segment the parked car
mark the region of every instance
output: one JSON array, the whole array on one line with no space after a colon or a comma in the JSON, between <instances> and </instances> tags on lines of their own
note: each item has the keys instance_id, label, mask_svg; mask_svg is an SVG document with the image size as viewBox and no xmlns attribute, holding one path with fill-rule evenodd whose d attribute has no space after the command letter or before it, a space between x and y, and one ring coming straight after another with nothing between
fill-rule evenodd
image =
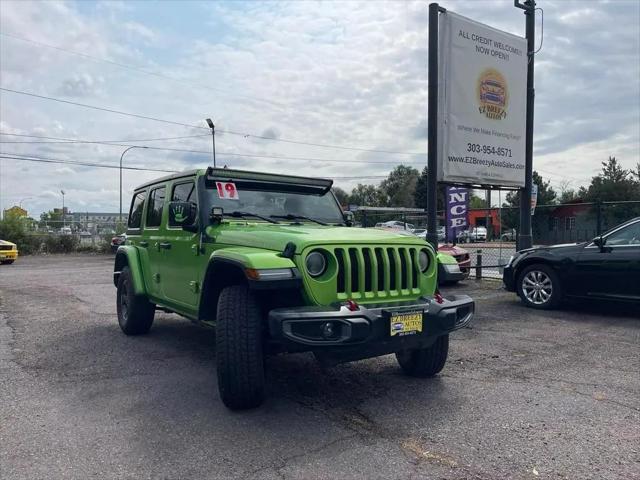
<instances>
[{"instance_id":1,"label":"parked car","mask_svg":"<svg viewBox=\"0 0 640 480\"><path fill-rule=\"evenodd\" d=\"M503 281L506 289L517 293L526 306L539 309L550 309L558 307L564 298L577 297L640 302L640 216L616 227L589 242L531 248L516 253L509 261L504 270Z\"/></svg>"},{"instance_id":2,"label":"parked car","mask_svg":"<svg viewBox=\"0 0 640 480\"><path fill-rule=\"evenodd\" d=\"M222 402L231 409L253 408L262 403L265 395L264 354L311 351L322 364L334 364L394 353L401 368L408 375L431 378L446 364L449 333L468 324L473 316L474 301L466 295L442 296L436 293L438 271L435 251L423 240L392 230L352 228L331 191L332 180L223 169L210 169L181 172L143 184L135 189L128 220L127 241L116 253L114 267L117 315L121 330L128 335L146 334L151 328L156 309L178 313L199 324L215 327L217 384Z\"/></svg>"},{"instance_id":3,"label":"parked car","mask_svg":"<svg viewBox=\"0 0 640 480\"><path fill-rule=\"evenodd\" d=\"M62 227L60 230L60 234L63 235L71 235L72 233L72 229L69 227Z\"/></svg>"},{"instance_id":4,"label":"parked car","mask_svg":"<svg viewBox=\"0 0 640 480\"><path fill-rule=\"evenodd\" d=\"M408 223L400 221L388 221L386 222L382 222L375 225L376 228L382 228L393 229L413 231L415 229L415 225Z\"/></svg>"},{"instance_id":5,"label":"parked car","mask_svg":"<svg viewBox=\"0 0 640 480\"><path fill-rule=\"evenodd\" d=\"M421 228L419 229L414 229L412 232L413 235L417 236L426 240L427 236L427 229L423 229ZM445 240L445 231L444 227L438 227L437 232L438 243L439 242L444 242Z\"/></svg>"},{"instance_id":6,"label":"parked car","mask_svg":"<svg viewBox=\"0 0 640 480\"><path fill-rule=\"evenodd\" d=\"M459 232L458 237L458 243L469 243L482 242L486 241L487 237L487 229L484 227L475 227L471 229Z\"/></svg>"},{"instance_id":7,"label":"parked car","mask_svg":"<svg viewBox=\"0 0 640 480\"><path fill-rule=\"evenodd\" d=\"M16 244L8 241L0 240L0 264L13 264L18 257L18 250Z\"/></svg>"},{"instance_id":8,"label":"parked car","mask_svg":"<svg viewBox=\"0 0 640 480\"><path fill-rule=\"evenodd\" d=\"M516 230L514 229L509 229L504 231L503 231L500 237L501 241L506 242L515 242L516 240Z\"/></svg>"},{"instance_id":9,"label":"parked car","mask_svg":"<svg viewBox=\"0 0 640 480\"><path fill-rule=\"evenodd\" d=\"M426 239L427 230L425 229L414 229L411 233L415 236L420 237L418 238Z\"/></svg>"},{"instance_id":10,"label":"parked car","mask_svg":"<svg viewBox=\"0 0 640 480\"><path fill-rule=\"evenodd\" d=\"M438 282L442 285L447 284L454 284L469 277L471 264L471 260L468 251L458 246L447 244L440 244L438 247L438 251L448 254L454 258L458 265L460 273L448 271L446 268L441 267L439 270Z\"/></svg>"},{"instance_id":11,"label":"parked car","mask_svg":"<svg viewBox=\"0 0 640 480\"><path fill-rule=\"evenodd\" d=\"M126 243L127 235L125 234L120 234L122 235L117 235L112 238L110 246L111 246L111 252L115 254L120 246L125 244Z\"/></svg>"}]
</instances>

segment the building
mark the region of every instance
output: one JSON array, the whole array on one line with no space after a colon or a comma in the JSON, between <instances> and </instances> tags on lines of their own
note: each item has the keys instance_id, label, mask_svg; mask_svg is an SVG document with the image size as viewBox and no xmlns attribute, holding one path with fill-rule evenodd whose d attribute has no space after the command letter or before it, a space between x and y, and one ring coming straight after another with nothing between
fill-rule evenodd
<instances>
[{"instance_id":1,"label":"building","mask_svg":"<svg viewBox=\"0 0 640 480\"><path fill-rule=\"evenodd\" d=\"M27 218L28 214L27 210L24 209L19 206L15 205L14 206L4 210L3 213L3 218Z\"/></svg>"},{"instance_id":2,"label":"building","mask_svg":"<svg viewBox=\"0 0 640 480\"><path fill-rule=\"evenodd\" d=\"M72 222L78 230L89 232L96 234L107 233L111 233L116 231L117 227L120 222L118 213L102 212L76 212L71 215ZM128 214L122 214L122 223L126 224L128 220Z\"/></svg>"}]
</instances>

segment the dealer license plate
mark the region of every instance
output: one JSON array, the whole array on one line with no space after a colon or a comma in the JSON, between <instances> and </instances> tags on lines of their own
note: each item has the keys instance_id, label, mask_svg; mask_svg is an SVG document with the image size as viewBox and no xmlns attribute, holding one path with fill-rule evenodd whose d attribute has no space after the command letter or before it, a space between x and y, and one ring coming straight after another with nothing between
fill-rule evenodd
<instances>
[{"instance_id":1,"label":"dealer license plate","mask_svg":"<svg viewBox=\"0 0 640 480\"><path fill-rule=\"evenodd\" d=\"M417 311L413 312L392 313L390 319L390 336L401 336L417 334L422 332L423 328L423 311Z\"/></svg>"}]
</instances>

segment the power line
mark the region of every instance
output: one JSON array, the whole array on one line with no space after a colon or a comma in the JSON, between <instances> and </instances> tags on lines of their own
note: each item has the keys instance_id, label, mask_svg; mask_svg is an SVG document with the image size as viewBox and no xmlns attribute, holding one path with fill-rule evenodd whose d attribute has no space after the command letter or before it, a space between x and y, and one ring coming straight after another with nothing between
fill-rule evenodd
<instances>
[{"instance_id":1,"label":"power line","mask_svg":"<svg viewBox=\"0 0 640 480\"><path fill-rule=\"evenodd\" d=\"M281 107L280 110L289 108L289 106L267 99L245 95L237 94L230 91L207 85L196 83L170 76L156 71L148 70L139 66L127 64L106 59L48 44L12 34L4 32L0 32L1 35L29 43L63 52L96 61L105 63L147 75L165 79L192 87L194 86L200 88L220 92L235 98L241 98Z\"/></svg>"},{"instance_id":2,"label":"power line","mask_svg":"<svg viewBox=\"0 0 640 480\"><path fill-rule=\"evenodd\" d=\"M272 155L228 152L216 152L220 155L227 156L286 160L309 161L315 161L329 163L345 163L368 164L381 164L386 165L399 163L395 161L353 160L331 159ZM52 143L61 144L94 144L121 147L129 147L135 145L120 143L115 143L115 141L96 141L73 139L69 139L58 137L41 137L59 140L59 142L12 142L0 141L0 144L40 144L44 143L48 144ZM184 149L165 147L145 146L146 149L164 151L204 154L208 155L212 152L209 150L202 150ZM408 165L421 164L412 162L403 162ZM37 136L31 136L35 138L41 138ZM211 135L203 135L208 137Z\"/></svg>"},{"instance_id":3,"label":"power line","mask_svg":"<svg viewBox=\"0 0 640 480\"><path fill-rule=\"evenodd\" d=\"M154 121L183 127L200 129L205 130L209 130L208 128L169 120L165 120L153 117L106 108L80 103L37 94L0 87L0 90L41 99L72 105L117 114L128 116L136 118Z\"/></svg>"},{"instance_id":4,"label":"power line","mask_svg":"<svg viewBox=\"0 0 640 480\"><path fill-rule=\"evenodd\" d=\"M209 128L170 120L161 119L154 117L90 105L33 93L0 87L0 91L6 91L12 93L76 106L142 119L149 120L172 125L205 130L209 130ZM217 129L216 132L256 139L310 146L335 149L361 151L366 152L387 154L410 155L424 155L424 152L405 152L384 150L370 149L356 147L314 143L278 138L274 138L235 131Z\"/></svg>"},{"instance_id":5,"label":"power line","mask_svg":"<svg viewBox=\"0 0 640 480\"><path fill-rule=\"evenodd\" d=\"M189 135L185 136L167 137L158 138L136 139L109 140L91 141L76 139L69 139L65 138L34 135L20 134L0 132L0 135L20 137L56 140L54 141L0 141L0 143L33 144L67 143L101 143L108 144L124 142L141 142L162 141L183 139L207 137L210 137L210 134Z\"/></svg>"},{"instance_id":6,"label":"power line","mask_svg":"<svg viewBox=\"0 0 640 480\"><path fill-rule=\"evenodd\" d=\"M120 165L111 165L87 162L84 162L43 157L28 155L21 155L7 154L3 152L0 152L0 158L20 161L24 161L40 163L65 164L72 165L94 167L99 168L120 169ZM153 172L174 173L179 172L175 170L153 169L141 167L127 166L122 166L122 170L150 171Z\"/></svg>"}]
</instances>

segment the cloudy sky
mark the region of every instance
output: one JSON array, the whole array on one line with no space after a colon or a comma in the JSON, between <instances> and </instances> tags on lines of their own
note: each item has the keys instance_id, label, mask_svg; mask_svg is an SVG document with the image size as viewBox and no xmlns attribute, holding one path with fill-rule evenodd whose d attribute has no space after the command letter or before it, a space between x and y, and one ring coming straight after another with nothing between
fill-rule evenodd
<instances>
[{"instance_id":1,"label":"cloudy sky","mask_svg":"<svg viewBox=\"0 0 640 480\"><path fill-rule=\"evenodd\" d=\"M134 149L125 154L125 165L163 170L180 170L211 165L211 138L206 129L205 118L211 117L220 131L235 132L216 135L218 162L232 167L330 177L347 190L359 182L376 183L400 162L420 168L426 163L427 2L133 2L36 2L1 0L0 5L0 82L2 88L166 120L162 122L101 111L0 90L0 152L46 158L116 165L126 144L191 150L195 152ZM534 167L557 187L585 185L609 155L615 155L627 169L635 166L640 154L640 3L636 0L580 1L540 0L537 5L544 9L544 43L536 59L536 102ZM34 216L61 203L60 188L66 191L66 204L74 211L118 211L118 170L1 159L0 200L2 207L21 201ZM441 1L450 10L518 35L524 33L524 15L510 1ZM125 205L134 186L160 173L128 170L124 172ZM64 143L57 139L112 141L120 145ZM140 141L172 137L189 137L169 140Z\"/></svg>"}]
</instances>

